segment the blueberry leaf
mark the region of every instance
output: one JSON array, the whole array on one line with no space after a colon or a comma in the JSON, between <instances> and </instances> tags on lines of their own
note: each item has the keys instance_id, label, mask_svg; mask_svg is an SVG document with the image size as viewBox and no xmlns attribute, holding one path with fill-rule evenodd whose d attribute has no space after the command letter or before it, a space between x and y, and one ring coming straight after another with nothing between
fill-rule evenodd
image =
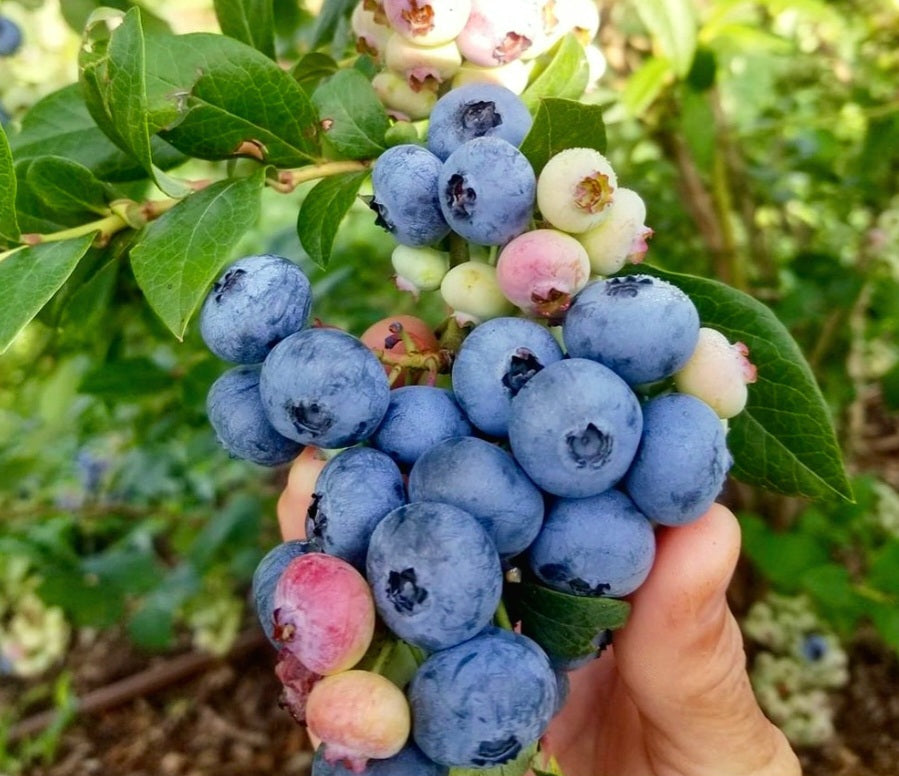
<instances>
[{"instance_id":1,"label":"blueberry leaf","mask_svg":"<svg viewBox=\"0 0 899 776\"><path fill-rule=\"evenodd\" d=\"M589 80L589 70L584 49L573 34L567 34L554 48L546 65L532 80L521 96L525 104L532 113L537 110L540 100L545 97L552 97L578 99L582 96Z\"/></svg>"},{"instance_id":2,"label":"blueberry leaf","mask_svg":"<svg viewBox=\"0 0 899 776\"><path fill-rule=\"evenodd\" d=\"M735 460L731 474L739 480L778 493L816 499L839 498L852 501L852 490L845 469L829 409L807 361L790 333L769 308L749 295L715 280L663 271L645 264L633 271L654 275L670 282L689 295L697 307L702 325L718 330L732 342L742 342L749 347L749 358L758 370L758 381L749 386L747 408L729 422L728 446Z\"/></svg>"},{"instance_id":3,"label":"blueberry leaf","mask_svg":"<svg viewBox=\"0 0 899 776\"><path fill-rule=\"evenodd\" d=\"M214 0L214 9L221 29L224 34L255 48L270 58L275 59L274 32L274 13L272 0Z\"/></svg>"},{"instance_id":4,"label":"blueberry leaf","mask_svg":"<svg viewBox=\"0 0 899 776\"><path fill-rule=\"evenodd\" d=\"M174 382L171 374L146 357L134 357L100 364L85 374L78 388L80 393L92 395L111 400L119 400L160 393L172 387Z\"/></svg>"},{"instance_id":5,"label":"blueberry leaf","mask_svg":"<svg viewBox=\"0 0 899 776\"><path fill-rule=\"evenodd\" d=\"M298 236L303 248L316 263L323 267L328 263L336 234L342 220L354 202L361 186L369 172L352 172L322 179L308 194L302 204L298 215L297 226Z\"/></svg>"},{"instance_id":6,"label":"blueberry leaf","mask_svg":"<svg viewBox=\"0 0 899 776\"><path fill-rule=\"evenodd\" d=\"M451 768L448 776L523 776L530 771L532 761L537 753L539 745L535 742L522 749L518 756L511 762L491 768L475 768L471 769L463 768Z\"/></svg>"},{"instance_id":7,"label":"blueberry leaf","mask_svg":"<svg viewBox=\"0 0 899 776\"><path fill-rule=\"evenodd\" d=\"M549 158L563 150L570 148L592 148L604 154L606 149L606 133L603 118L603 110L600 106L584 104L576 100L548 97L540 100L532 127L520 146L521 151L532 165L535 174L539 175Z\"/></svg>"},{"instance_id":8,"label":"blueberry leaf","mask_svg":"<svg viewBox=\"0 0 899 776\"><path fill-rule=\"evenodd\" d=\"M182 339L188 322L204 297L209 286L229 259L236 243L258 219L265 171L261 169L251 177L219 181L185 199L147 228L131 251L131 264L136 279L150 305L177 338Z\"/></svg>"},{"instance_id":9,"label":"blueberry leaf","mask_svg":"<svg viewBox=\"0 0 899 776\"><path fill-rule=\"evenodd\" d=\"M621 96L621 103L632 116L641 116L660 95L672 76L671 63L663 57L648 57L631 76Z\"/></svg>"},{"instance_id":10,"label":"blueberry leaf","mask_svg":"<svg viewBox=\"0 0 899 776\"><path fill-rule=\"evenodd\" d=\"M602 631L620 628L627 620L631 605L625 601L611 598L586 596L575 596L555 591L541 585L526 583L508 585L506 591L510 614L513 621L520 620L523 634L529 636L549 653L564 660L581 657L595 650L595 640Z\"/></svg>"},{"instance_id":11,"label":"blueberry leaf","mask_svg":"<svg viewBox=\"0 0 899 776\"><path fill-rule=\"evenodd\" d=\"M95 176L103 180L127 181L146 177L144 169L133 157L116 146L100 128L89 113L78 84L72 84L48 95L36 103L23 117L21 129L10 136L10 146L18 164L40 156L58 156L79 163L92 171ZM183 155L159 138L154 136L151 141L152 155L158 166L167 170L184 159Z\"/></svg>"},{"instance_id":12,"label":"blueberry leaf","mask_svg":"<svg viewBox=\"0 0 899 776\"><path fill-rule=\"evenodd\" d=\"M78 163L61 157L51 156L37 157L27 168L26 181L44 205L54 211L89 212L104 214L108 212L107 200L111 197L111 190L94 176L91 170Z\"/></svg>"},{"instance_id":13,"label":"blueberry leaf","mask_svg":"<svg viewBox=\"0 0 899 776\"><path fill-rule=\"evenodd\" d=\"M0 237L10 243L17 243L20 235L16 214L16 201L17 183L14 163L5 131L0 128Z\"/></svg>"},{"instance_id":14,"label":"blueberry leaf","mask_svg":"<svg viewBox=\"0 0 899 776\"><path fill-rule=\"evenodd\" d=\"M171 95L151 94L148 88L146 68L146 46L139 8L135 7L123 15L109 9L100 9L89 19L79 60L83 92L90 113L113 142L136 159L153 179L160 189L171 196L183 196L187 191L185 185L169 176L153 163L151 139L158 129L175 120L179 114L177 104Z\"/></svg>"},{"instance_id":15,"label":"blueberry leaf","mask_svg":"<svg viewBox=\"0 0 899 776\"><path fill-rule=\"evenodd\" d=\"M342 18L349 16L357 0L325 0L317 17L315 26L312 33L312 39L310 45L310 49L316 49L332 39Z\"/></svg>"},{"instance_id":16,"label":"blueberry leaf","mask_svg":"<svg viewBox=\"0 0 899 776\"><path fill-rule=\"evenodd\" d=\"M46 243L17 250L0 261L0 353L6 350L15 337L52 297L71 274L92 243L94 235L90 235L63 241Z\"/></svg>"},{"instance_id":17,"label":"blueberry leaf","mask_svg":"<svg viewBox=\"0 0 899 776\"><path fill-rule=\"evenodd\" d=\"M363 159L375 157L385 149L384 137L389 125L389 119L369 80L360 72L354 69L339 71L317 88L311 99L318 111L320 125L324 136L332 147L341 157L349 159Z\"/></svg>"},{"instance_id":18,"label":"blueberry leaf","mask_svg":"<svg viewBox=\"0 0 899 776\"><path fill-rule=\"evenodd\" d=\"M321 80L335 73L338 69L338 64L332 57L320 52L309 52L302 57L291 70L292 77L306 90L316 86Z\"/></svg>"}]
</instances>

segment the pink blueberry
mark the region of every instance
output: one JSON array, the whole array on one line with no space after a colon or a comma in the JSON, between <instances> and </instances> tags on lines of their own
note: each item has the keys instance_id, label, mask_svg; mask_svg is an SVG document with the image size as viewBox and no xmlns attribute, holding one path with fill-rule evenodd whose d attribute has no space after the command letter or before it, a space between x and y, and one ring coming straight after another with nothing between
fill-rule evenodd
<instances>
[{"instance_id":1,"label":"pink blueberry","mask_svg":"<svg viewBox=\"0 0 899 776\"><path fill-rule=\"evenodd\" d=\"M502 292L511 302L528 314L553 318L564 312L570 304L572 297L587 284L590 274L590 262L583 247L576 239L565 233L551 229L538 229L518 236L508 243L500 254L497 264L497 281Z\"/></svg>"},{"instance_id":2,"label":"pink blueberry","mask_svg":"<svg viewBox=\"0 0 899 776\"><path fill-rule=\"evenodd\" d=\"M471 13L465 26L457 38L459 49L466 60L481 66L498 66L517 60L530 47L542 28L539 10L534 3L497 2L497 0L472 0Z\"/></svg>"},{"instance_id":3,"label":"pink blueberry","mask_svg":"<svg viewBox=\"0 0 899 776\"><path fill-rule=\"evenodd\" d=\"M277 583L274 600L275 639L307 668L317 674L328 675L347 670L360 660L370 645L374 632L375 612L371 592L364 577L345 560L321 553L310 553L296 558L288 564Z\"/></svg>"}]
</instances>

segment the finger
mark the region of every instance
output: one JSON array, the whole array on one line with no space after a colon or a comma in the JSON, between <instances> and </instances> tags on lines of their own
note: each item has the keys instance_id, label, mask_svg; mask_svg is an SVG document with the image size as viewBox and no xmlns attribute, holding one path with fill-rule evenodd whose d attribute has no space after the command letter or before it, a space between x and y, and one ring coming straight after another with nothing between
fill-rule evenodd
<instances>
[{"instance_id":1,"label":"finger","mask_svg":"<svg viewBox=\"0 0 899 776\"><path fill-rule=\"evenodd\" d=\"M282 541L301 540L306 538L305 522L308 505L308 499L296 496L290 488L286 488L279 497L276 508Z\"/></svg>"},{"instance_id":2,"label":"finger","mask_svg":"<svg viewBox=\"0 0 899 776\"><path fill-rule=\"evenodd\" d=\"M621 676L639 710L645 728L648 753L657 772L674 772L694 776L751 774L755 776L785 776L800 773L798 762L782 733L765 718L754 696L747 676L741 632L726 602L726 591L740 553L740 530L734 514L717 503L701 518L688 526L659 529L656 560L649 578L633 597L632 619L616 637L616 656Z\"/></svg>"}]
</instances>

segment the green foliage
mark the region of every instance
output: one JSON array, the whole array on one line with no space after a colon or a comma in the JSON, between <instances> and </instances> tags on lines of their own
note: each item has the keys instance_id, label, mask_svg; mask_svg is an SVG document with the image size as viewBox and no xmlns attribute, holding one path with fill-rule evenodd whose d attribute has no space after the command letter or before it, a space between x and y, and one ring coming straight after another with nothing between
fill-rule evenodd
<instances>
[{"instance_id":1,"label":"green foliage","mask_svg":"<svg viewBox=\"0 0 899 776\"><path fill-rule=\"evenodd\" d=\"M588 80L588 67L583 48L573 35L569 34L564 37L554 49L548 62L531 79L521 98L532 113L536 110L540 100L546 97L552 97L568 99L578 99L582 96Z\"/></svg>"},{"instance_id":2,"label":"green foliage","mask_svg":"<svg viewBox=\"0 0 899 776\"><path fill-rule=\"evenodd\" d=\"M322 267L326 267L330 258L334 240L341 223L355 200L361 186L368 176L368 172L351 172L321 180L309 193L304 200L298 214L297 229L301 244L312 260Z\"/></svg>"},{"instance_id":3,"label":"green foliage","mask_svg":"<svg viewBox=\"0 0 899 776\"><path fill-rule=\"evenodd\" d=\"M602 153L606 152L606 135L602 107L584 104L576 100L548 97L540 100L531 130L522 142L520 149L531 164L536 174L539 175L549 158L562 150L581 147L594 149Z\"/></svg>"}]
</instances>

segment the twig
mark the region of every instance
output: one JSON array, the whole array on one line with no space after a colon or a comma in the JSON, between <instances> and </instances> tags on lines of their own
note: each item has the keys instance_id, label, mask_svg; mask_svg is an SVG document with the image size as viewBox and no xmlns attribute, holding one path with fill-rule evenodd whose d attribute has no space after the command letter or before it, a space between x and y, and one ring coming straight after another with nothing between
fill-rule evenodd
<instances>
[{"instance_id":1,"label":"twig","mask_svg":"<svg viewBox=\"0 0 899 776\"><path fill-rule=\"evenodd\" d=\"M196 674L201 673L222 662L239 658L253 651L267 641L260 629L254 628L239 635L228 654L221 658L205 652L190 652L90 692L80 698L76 698L73 704L74 711L80 716L97 713L123 704L137 698L153 694ZM11 728L8 741L13 742L35 735L53 723L58 711L48 710L26 718Z\"/></svg>"}]
</instances>

